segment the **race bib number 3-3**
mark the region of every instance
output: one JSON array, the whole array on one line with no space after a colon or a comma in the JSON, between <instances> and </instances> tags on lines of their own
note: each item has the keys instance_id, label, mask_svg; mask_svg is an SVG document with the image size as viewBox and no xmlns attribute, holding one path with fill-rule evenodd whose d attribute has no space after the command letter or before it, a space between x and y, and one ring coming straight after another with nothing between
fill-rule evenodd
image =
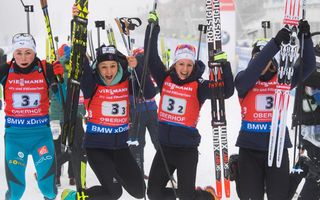
<instances>
[{"instance_id":1,"label":"race bib number 3-3","mask_svg":"<svg viewBox=\"0 0 320 200\"><path fill-rule=\"evenodd\" d=\"M165 95L163 97L162 106L162 110L164 110L166 112L178 115L183 115L185 113L186 107L186 100L184 99L179 98Z\"/></svg>"},{"instance_id":2,"label":"race bib number 3-3","mask_svg":"<svg viewBox=\"0 0 320 200\"><path fill-rule=\"evenodd\" d=\"M126 116L127 110L127 101L123 100L125 101L109 102L106 101L102 102L102 115L105 116Z\"/></svg>"},{"instance_id":3,"label":"race bib number 3-3","mask_svg":"<svg viewBox=\"0 0 320 200\"><path fill-rule=\"evenodd\" d=\"M255 107L256 105L256 110L259 111L269 111L273 109L273 98L275 98L271 95L257 95L256 98L256 103Z\"/></svg>"},{"instance_id":4,"label":"race bib number 3-3","mask_svg":"<svg viewBox=\"0 0 320 200\"><path fill-rule=\"evenodd\" d=\"M39 93L14 93L13 96L13 107L16 108L32 108L39 107L41 98Z\"/></svg>"}]
</instances>

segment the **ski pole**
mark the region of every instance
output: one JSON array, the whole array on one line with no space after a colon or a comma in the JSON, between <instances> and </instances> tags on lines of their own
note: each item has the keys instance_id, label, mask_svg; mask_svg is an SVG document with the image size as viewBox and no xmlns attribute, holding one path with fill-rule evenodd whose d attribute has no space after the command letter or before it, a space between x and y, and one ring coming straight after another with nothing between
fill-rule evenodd
<instances>
[{"instance_id":1,"label":"ski pole","mask_svg":"<svg viewBox=\"0 0 320 200\"><path fill-rule=\"evenodd\" d=\"M102 28L102 30L105 30L105 21L101 20L103 21L95 21L95 25L97 29L97 37L98 47L100 47L100 28Z\"/></svg>"},{"instance_id":2,"label":"ski pole","mask_svg":"<svg viewBox=\"0 0 320 200\"><path fill-rule=\"evenodd\" d=\"M270 21L262 21L261 25L264 31L264 38L267 38L267 34L266 29L269 29L270 27Z\"/></svg>"},{"instance_id":3,"label":"ski pole","mask_svg":"<svg viewBox=\"0 0 320 200\"><path fill-rule=\"evenodd\" d=\"M22 0L20 0L24 8L25 13L26 11L27 19L27 33L31 34L30 33L30 14L28 13L33 12L34 12L34 8L33 5L25 5Z\"/></svg>"},{"instance_id":4,"label":"ski pole","mask_svg":"<svg viewBox=\"0 0 320 200\"><path fill-rule=\"evenodd\" d=\"M56 49L60 48L59 47L59 40L58 36L55 36L54 39L56 45ZM59 55L56 50L56 54L58 58L59 59L60 59Z\"/></svg>"},{"instance_id":5,"label":"ski pole","mask_svg":"<svg viewBox=\"0 0 320 200\"><path fill-rule=\"evenodd\" d=\"M55 49L53 40L53 36L50 22L48 10L47 0L40 0L41 5L45 19L45 20L47 31L49 41L50 53L50 57L51 63L52 63L57 60L57 57ZM57 75L56 78L58 82L57 85L60 95L61 105L62 103L63 112L65 109L65 101L63 91L61 84L63 82L63 78L62 78Z\"/></svg>"},{"instance_id":6,"label":"ski pole","mask_svg":"<svg viewBox=\"0 0 320 200\"><path fill-rule=\"evenodd\" d=\"M205 35L206 34L207 26L208 25L199 24L198 27L199 33L200 31L199 35L198 48L197 56L197 60L199 60L200 50L201 43L202 37L202 31Z\"/></svg>"}]
</instances>

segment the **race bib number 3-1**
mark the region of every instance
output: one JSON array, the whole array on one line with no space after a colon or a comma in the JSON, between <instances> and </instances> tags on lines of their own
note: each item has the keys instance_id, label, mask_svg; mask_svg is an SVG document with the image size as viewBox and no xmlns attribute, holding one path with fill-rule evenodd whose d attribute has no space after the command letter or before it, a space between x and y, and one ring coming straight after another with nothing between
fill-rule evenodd
<instances>
[{"instance_id":1,"label":"race bib number 3-1","mask_svg":"<svg viewBox=\"0 0 320 200\"><path fill-rule=\"evenodd\" d=\"M178 115L183 115L185 113L186 109L186 100L184 99L179 98L165 95L163 96L162 105L162 110L164 110L166 112Z\"/></svg>"},{"instance_id":2,"label":"race bib number 3-1","mask_svg":"<svg viewBox=\"0 0 320 200\"><path fill-rule=\"evenodd\" d=\"M106 101L102 102L102 115L105 116L126 116L127 110L127 101L123 100L124 101L108 102Z\"/></svg>"},{"instance_id":3,"label":"race bib number 3-1","mask_svg":"<svg viewBox=\"0 0 320 200\"><path fill-rule=\"evenodd\" d=\"M275 98L271 95L257 95L256 98L256 110L259 111L269 111L273 109L273 98Z\"/></svg>"},{"instance_id":4,"label":"race bib number 3-1","mask_svg":"<svg viewBox=\"0 0 320 200\"><path fill-rule=\"evenodd\" d=\"M13 96L13 107L16 108L32 108L39 107L41 98L39 93L14 93Z\"/></svg>"}]
</instances>

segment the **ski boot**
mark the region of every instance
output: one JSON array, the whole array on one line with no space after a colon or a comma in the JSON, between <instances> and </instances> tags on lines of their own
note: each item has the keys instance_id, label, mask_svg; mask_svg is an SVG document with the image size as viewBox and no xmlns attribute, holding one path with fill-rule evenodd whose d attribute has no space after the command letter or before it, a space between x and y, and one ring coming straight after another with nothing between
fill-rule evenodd
<instances>
[{"instance_id":1,"label":"ski boot","mask_svg":"<svg viewBox=\"0 0 320 200\"><path fill-rule=\"evenodd\" d=\"M69 189L64 189L61 195L61 200L76 200L76 191Z\"/></svg>"},{"instance_id":2,"label":"ski boot","mask_svg":"<svg viewBox=\"0 0 320 200\"><path fill-rule=\"evenodd\" d=\"M213 200L219 200L219 199L216 193L214 188L211 186L207 186L203 189L208 192L213 196Z\"/></svg>"},{"instance_id":3,"label":"ski boot","mask_svg":"<svg viewBox=\"0 0 320 200\"><path fill-rule=\"evenodd\" d=\"M202 188L198 186L196 188L196 198L194 199L199 200L219 200L219 198L217 196L214 188L210 186L205 186L207 187Z\"/></svg>"}]
</instances>

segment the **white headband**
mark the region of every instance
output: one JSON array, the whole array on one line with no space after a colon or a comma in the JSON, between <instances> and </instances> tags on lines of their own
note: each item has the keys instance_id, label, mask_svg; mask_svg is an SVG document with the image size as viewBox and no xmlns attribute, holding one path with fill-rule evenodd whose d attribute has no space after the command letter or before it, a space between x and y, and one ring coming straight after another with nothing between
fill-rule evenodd
<instances>
[{"instance_id":1,"label":"white headband","mask_svg":"<svg viewBox=\"0 0 320 200\"><path fill-rule=\"evenodd\" d=\"M13 37L12 44L12 48L13 52L18 49L23 48L27 48L33 50L36 54L36 46L35 42L33 38L30 34L19 34L21 35L16 35Z\"/></svg>"}]
</instances>

